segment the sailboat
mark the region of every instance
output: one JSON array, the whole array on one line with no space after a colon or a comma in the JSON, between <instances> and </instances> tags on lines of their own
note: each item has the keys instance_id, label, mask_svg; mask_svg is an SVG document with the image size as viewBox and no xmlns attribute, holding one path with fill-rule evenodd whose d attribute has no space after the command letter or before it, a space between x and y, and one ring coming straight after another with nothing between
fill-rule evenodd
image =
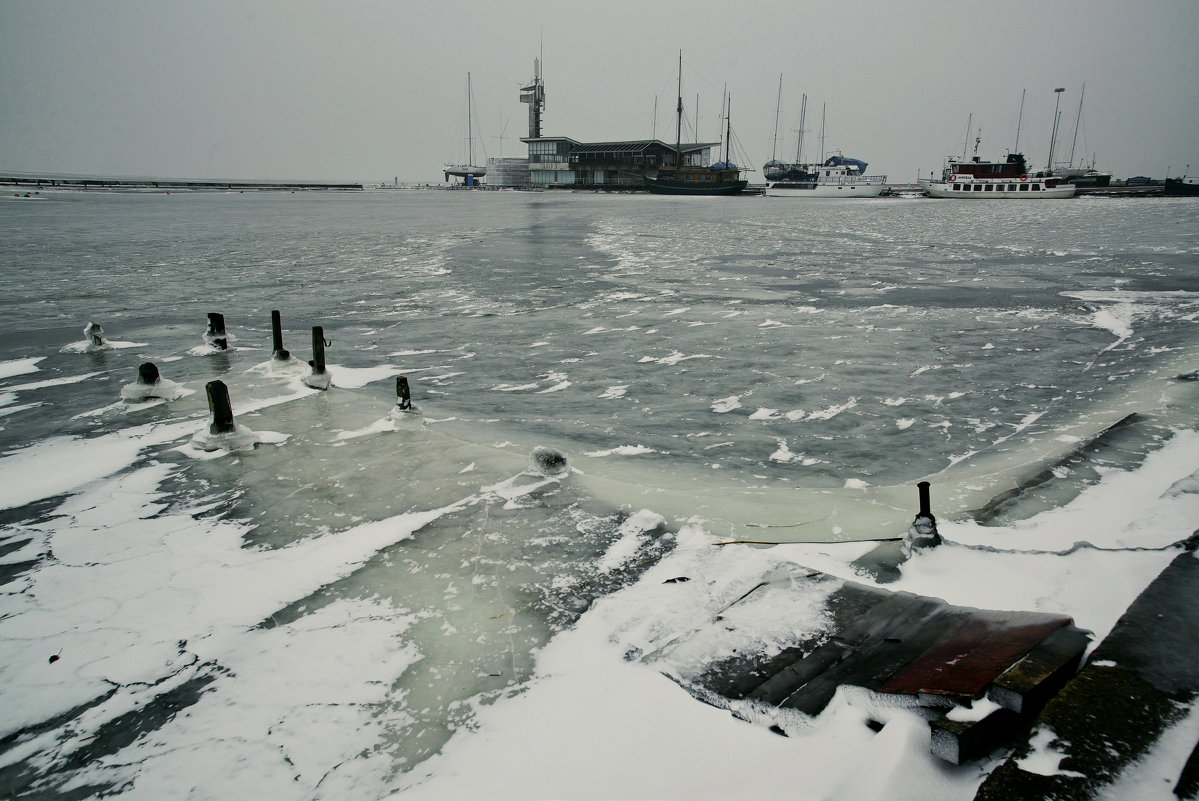
<instances>
[{"instance_id":1,"label":"sailboat","mask_svg":"<svg viewBox=\"0 0 1199 801\"><path fill-rule=\"evenodd\" d=\"M687 195L738 195L746 188L748 181L740 178L741 172L729 159L728 150L731 137L731 126L726 112L726 145L725 160L709 166L685 165L681 145L681 131L683 108L681 90L682 55L680 50L677 107L675 162L673 166L659 168L656 177L645 176L647 190L654 194Z\"/></svg>"},{"instance_id":2,"label":"sailboat","mask_svg":"<svg viewBox=\"0 0 1199 801\"><path fill-rule=\"evenodd\" d=\"M445 179L448 183L451 176L463 178L466 185L471 186L476 185L477 179L486 175L486 167L474 165L473 152L473 125L472 112L473 100L471 82L471 75L468 71L467 76L468 91L467 96L467 120L468 160L466 164L446 164L444 169Z\"/></svg>"},{"instance_id":3,"label":"sailboat","mask_svg":"<svg viewBox=\"0 0 1199 801\"><path fill-rule=\"evenodd\" d=\"M1110 172L1102 172L1095 169L1094 156L1089 166L1084 163L1085 155L1080 160L1078 166L1075 166L1074 159L1085 94L1085 84L1083 84L1074 128L1074 133L1069 163L1064 168L1059 163L1051 165L1053 174L1066 180L1078 187L1109 187L1112 176Z\"/></svg>"}]
</instances>

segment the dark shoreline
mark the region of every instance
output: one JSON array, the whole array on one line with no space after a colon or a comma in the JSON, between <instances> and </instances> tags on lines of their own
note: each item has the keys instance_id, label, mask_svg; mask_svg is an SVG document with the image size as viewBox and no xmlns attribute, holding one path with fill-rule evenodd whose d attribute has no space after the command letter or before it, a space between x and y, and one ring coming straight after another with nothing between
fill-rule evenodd
<instances>
[{"instance_id":1,"label":"dark shoreline","mask_svg":"<svg viewBox=\"0 0 1199 801\"><path fill-rule=\"evenodd\" d=\"M8 176L0 175L0 186L26 191L39 191L43 189L86 190L212 191L363 191L363 185L359 183L289 182L257 181L210 181L60 177L56 178Z\"/></svg>"}]
</instances>

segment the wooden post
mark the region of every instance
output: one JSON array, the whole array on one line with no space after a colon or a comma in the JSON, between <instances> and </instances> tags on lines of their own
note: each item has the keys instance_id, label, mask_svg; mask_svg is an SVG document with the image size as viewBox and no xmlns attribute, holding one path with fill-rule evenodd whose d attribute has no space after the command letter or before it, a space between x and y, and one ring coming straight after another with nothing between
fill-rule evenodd
<instances>
[{"instance_id":1,"label":"wooden post","mask_svg":"<svg viewBox=\"0 0 1199 801\"><path fill-rule=\"evenodd\" d=\"M313 360L311 363L313 374L323 374L326 368L325 359L325 348L328 344L324 338L322 326L313 326L312 333Z\"/></svg>"},{"instance_id":2,"label":"wooden post","mask_svg":"<svg viewBox=\"0 0 1199 801\"><path fill-rule=\"evenodd\" d=\"M281 316L279 310L272 310L273 358L277 360L286 360L290 358L290 353L283 348L283 341L281 323Z\"/></svg>"},{"instance_id":3,"label":"wooden post","mask_svg":"<svg viewBox=\"0 0 1199 801\"><path fill-rule=\"evenodd\" d=\"M401 376L396 377L396 392L398 397L397 406L400 410L409 410L411 407L410 390L406 376Z\"/></svg>"},{"instance_id":4,"label":"wooden post","mask_svg":"<svg viewBox=\"0 0 1199 801\"><path fill-rule=\"evenodd\" d=\"M215 380L207 383L206 390L212 418L209 428L210 434L233 433L236 429L231 406L231 402L227 386L221 380Z\"/></svg>"},{"instance_id":5,"label":"wooden post","mask_svg":"<svg viewBox=\"0 0 1199 801\"><path fill-rule=\"evenodd\" d=\"M155 364L148 362L139 365L137 383L151 386L159 382L160 378L160 373Z\"/></svg>"},{"instance_id":6,"label":"wooden post","mask_svg":"<svg viewBox=\"0 0 1199 801\"><path fill-rule=\"evenodd\" d=\"M228 345L223 314L219 313L208 313L208 324L206 332L206 336L215 347L222 350L226 350Z\"/></svg>"}]
</instances>

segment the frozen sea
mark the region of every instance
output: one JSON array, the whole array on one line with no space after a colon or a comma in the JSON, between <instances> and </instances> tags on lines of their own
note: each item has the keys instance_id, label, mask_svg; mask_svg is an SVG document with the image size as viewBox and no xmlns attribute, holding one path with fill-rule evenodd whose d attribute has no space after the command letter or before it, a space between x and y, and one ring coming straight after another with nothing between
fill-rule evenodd
<instances>
[{"instance_id":1,"label":"frozen sea","mask_svg":"<svg viewBox=\"0 0 1199 801\"><path fill-rule=\"evenodd\" d=\"M994 763L952 767L929 756L927 724L916 714L846 690L816 719L702 704L685 691L687 680L727 653L773 652L824 630L823 598L803 583L808 569L980 607L1068 613L1099 640L1199 522L1199 203L1165 198L976 203L914 199L833 201L545 193L394 191L353 193L52 193L0 203L0 795L15 798L675 798L968 799ZM863 568L877 542L906 534L925 479L946 545L918 553L888 576ZM225 382L243 435L211 450L206 384ZM169 398L130 403L121 396L147 360L170 382ZM322 392L304 385L315 326L322 326L332 387ZM231 347L221 352L203 340L208 312L223 313ZM714 615L761 584L735 624L713 625ZM271 311L280 311L289 363L272 359ZM407 377L418 414L395 413L397 375ZM540 447L566 456L562 470L531 458ZM89 348L83 328L100 323L106 344Z\"/></svg>"}]
</instances>

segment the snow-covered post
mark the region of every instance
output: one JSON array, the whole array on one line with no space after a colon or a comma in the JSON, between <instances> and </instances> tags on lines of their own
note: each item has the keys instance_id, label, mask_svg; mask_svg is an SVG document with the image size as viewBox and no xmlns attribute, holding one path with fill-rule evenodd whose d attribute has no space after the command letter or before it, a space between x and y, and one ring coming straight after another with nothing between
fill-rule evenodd
<instances>
[{"instance_id":1,"label":"snow-covered post","mask_svg":"<svg viewBox=\"0 0 1199 801\"><path fill-rule=\"evenodd\" d=\"M228 347L227 335L225 329L225 323L223 314L219 313L207 313L208 325L205 334L205 339L212 345L221 350L226 350Z\"/></svg>"},{"instance_id":2,"label":"snow-covered post","mask_svg":"<svg viewBox=\"0 0 1199 801\"><path fill-rule=\"evenodd\" d=\"M221 380L213 380L206 385L207 395L212 418L209 428L211 434L231 433L236 431L228 388Z\"/></svg>"},{"instance_id":3,"label":"snow-covered post","mask_svg":"<svg viewBox=\"0 0 1199 801\"><path fill-rule=\"evenodd\" d=\"M272 310L273 358L276 360L285 361L290 358L290 353L283 348L283 341L281 323L281 316L279 310Z\"/></svg>"},{"instance_id":4,"label":"snow-covered post","mask_svg":"<svg viewBox=\"0 0 1199 801\"><path fill-rule=\"evenodd\" d=\"M930 494L930 482L922 481L917 484L919 499L919 511L908 532L908 544L913 547L930 547L938 545L942 542L936 526L936 520L931 511Z\"/></svg>"}]
</instances>

